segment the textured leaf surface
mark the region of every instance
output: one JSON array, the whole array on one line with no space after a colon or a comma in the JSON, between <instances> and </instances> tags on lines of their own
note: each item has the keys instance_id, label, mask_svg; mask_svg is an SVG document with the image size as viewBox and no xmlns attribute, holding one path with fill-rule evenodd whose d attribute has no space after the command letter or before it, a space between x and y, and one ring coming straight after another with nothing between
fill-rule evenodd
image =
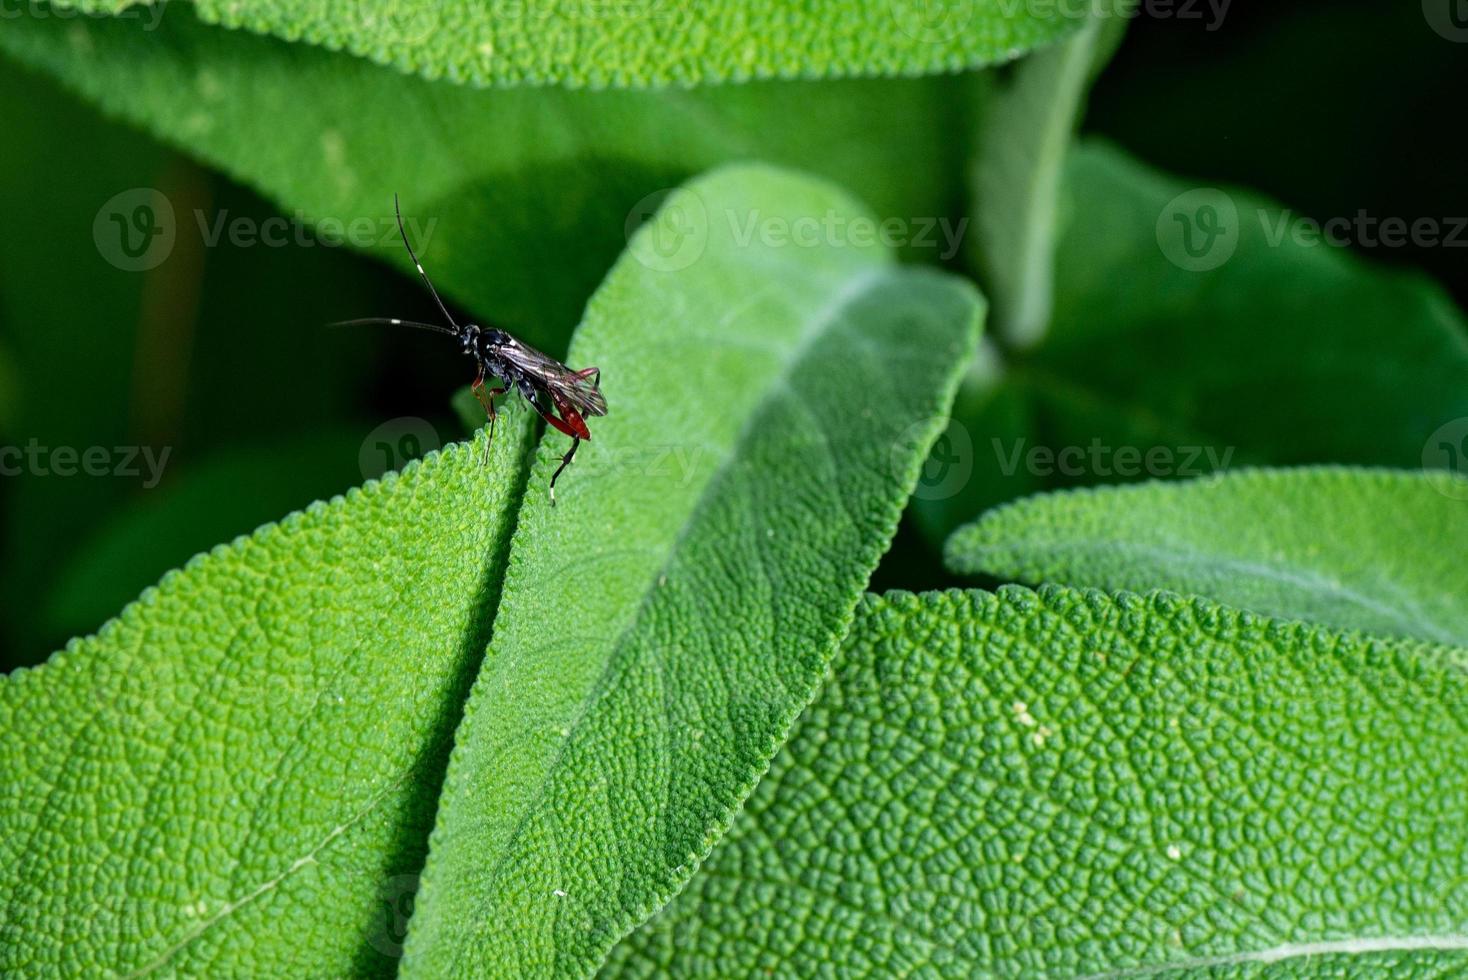
<instances>
[{"instance_id":1,"label":"textured leaf surface","mask_svg":"<svg viewBox=\"0 0 1468 980\"><path fill-rule=\"evenodd\" d=\"M1418 467L1430 436L1447 422L1468 416L1468 326L1441 291L1418 276L1382 270L1330 246L1298 246L1287 236L1273 244L1279 209L1248 193L1224 191L1238 218L1231 218L1217 195L1179 197L1203 186L1149 171L1114 148L1092 143L1079 146L1068 163L1065 212L1057 258L1056 306L1051 331L1033 351L1013 353L980 391L960 398L976 408L955 418L974 446L965 462L972 475L922 499L917 516L935 545L986 508L1038 489L1157 477L1203 476L1235 465L1326 463ZM1228 258L1212 270L1192 271L1172 261L1187 256L1170 238L1171 259L1159 244L1159 228L1172 232L1210 205L1238 240L1230 255L1227 236L1216 238L1204 258ZM1192 243L1202 249L1211 240L1199 232Z\"/></svg>"},{"instance_id":2,"label":"textured leaf surface","mask_svg":"<svg viewBox=\"0 0 1468 980\"><path fill-rule=\"evenodd\" d=\"M637 0L622 3L548 0L477 3L466 0L365 0L345 5L318 0L259 0L246 4L223 0L195 0L202 20L346 51L428 77L498 85L553 83L569 87L642 86L776 78L909 75L952 71L1010 59L1072 31L1078 22L1053 6L1007 3L1002 0L821 0L795 5L772 0L726 0L720 3L689 3L678 0ZM62 6L111 13L126 10L134 25L162 16L162 8L139 7L136 0L87 0Z\"/></svg>"},{"instance_id":3,"label":"textured leaf surface","mask_svg":"<svg viewBox=\"0 0 1468 980\"><path fill-rule=\"evenodd\" d=\"M42 666L0 678L0 970L9 975L147 973L341 975L387 964L403 938L384 925L381 901L394 899L395 877L419 868L453 727L485 642L488 620L504 569L511 511L523 481L530 427L523 411L505 420L487 467L478 444L460 444L388 478L287 518L172 572L95 636L76 642Z\"/></svg>"},{"instance_id":4,"label":"textured leaf surface","mask_svg":"<svg viewBox=\"0 0 1468 980\"><path fill-rule=\"evenodd\" d=\"M1260 613L1468 647L1468 482L1446 473L1311 468L1298 470L1243 471L1205 480L1064 492L1032 498L998 509L956 532L947 545L947 562L953 570L1022 580L1140 591L1161 588L1202 595Z\"/></svg>"},{"instance_id":5,"label":"textured leaf surface","mask_svg":"<svg viewBox=\"0 0 1468 980\"><path fill-rule=\"evenodd\" d=\"M862 208L824 183L761 166L719 169L679 191L638 235L592 301L572 350L572 365L600 365L610 411L559 486L557 508L537 493L523 507L495 635L459 730L403 966L406 976L564 974L593 968L609 946L686 882L773 755L794 716L813 695L947 411L960 369L976 344L980 300L970 287L934 272L899 268L884 248L741 239L750 213L796 224L826 214L856 221ZM566 441L555 435L542 448L531 486L543 487Z\"/></svg>"},{"instance_id":6,"label":"textured leaf surface","mask_svg":"<svg viewBox=\"0 0 1468 980\"><path fill-rule=\"evenodd\" d=\"M847 975L1145 976L1207 970L1226 975L1375 975L1392 968L1426 976L1461 971L1468 962L1468 889L1462 872L1468 857L1465 680L1460 671L1435 666L1431 648L1253 617L1201 600L1010 588L998 593L895 594L865 602L832 678L693 885L615 951L607 975L805 975L814 963Z\"/></svg>"},{"instance_id":7,"label":"textured leaf surface","mask_svg":"<svg viewBox=\"0 0 1468 980\"><path fill-rule=\"evenodd\" d=\"M441 289L475 313L558 352L601 278L627 243L626 234L656 206L653 195L723 161L756 158L825 174L857 194L881 216L916 220L948 215L960 196L961 147L950 133L967 127L960 78L873 81L760 83L691 91L577 92L556 89L482 91L410 78L356 58L200 24L186 4L172 4L156 31L144 32L131 20L12 19L0 35L0 51L56 77L74 91L258 189L310 223L343 234L356 223L365 233L348 240L375 255L409 269L391 220L392 194L399 192L426 262ZM179 209L179 235L199 236L198 218ZM942 241L912 251L933 258Z\"/></svg>"}]
</instances>

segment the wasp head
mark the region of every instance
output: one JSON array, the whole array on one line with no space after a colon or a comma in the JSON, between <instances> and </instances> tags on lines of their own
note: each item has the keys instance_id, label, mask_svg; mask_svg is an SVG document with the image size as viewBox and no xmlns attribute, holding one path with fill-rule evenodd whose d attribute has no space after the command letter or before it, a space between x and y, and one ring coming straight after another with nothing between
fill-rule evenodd
<instances>
[{"instance_id":1,"label":"wasp head","mask_svg":"<svg viewBox=\"0 0 1468 980\"><path fill-rule=\"evenodd\" d=\"M461 343L461 352L472 357L479 357L479 348L480 328L474 324L467 324L460 333Z\"/></svg>"}]
</instances>

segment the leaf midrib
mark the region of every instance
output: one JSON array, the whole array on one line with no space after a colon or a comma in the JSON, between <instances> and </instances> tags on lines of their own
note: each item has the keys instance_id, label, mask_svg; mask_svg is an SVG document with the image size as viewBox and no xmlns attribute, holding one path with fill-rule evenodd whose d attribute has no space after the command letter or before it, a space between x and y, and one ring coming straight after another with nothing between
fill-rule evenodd
<instances>
[{"instance_id":1,"label":"leaf midrib","mask_svg":"<svg viewBox=\"0 0 1468 980\"><path fill-rule=\"evenodd\" d=\"M1417 951L1468 952L1468 934L1426 934L1417 936L1356 937L1307 943L1289 943L1264 949L1214 957L1200 957L1164 963L1143 965L1117 970L1082 975L1078 980L1119 980L1160 975L1166 973L1199 970L1255 963L1271 964L1293 959L1333 955L1369 955L1375 953Z\"/></svg>"},{"instance_id":2,"label":"leaf midrib","mask_svg":"<svg viewBox=\"0 0 1468 980\"><path fill-rule=\"evenodd\" d=\"M130 980L151 975L163 967L179 953L206 934L217 924L271 891L298 871L315 863L317 855L325 851L378 809L386 799L405 783L414 773L410 769L372 797L367 804L345 822L335 827L280 873L265 880L240 897L227 903L214 915L197 926L159 954L151 961L124 976L125 980Z\"/></svg>"}]
</instances>

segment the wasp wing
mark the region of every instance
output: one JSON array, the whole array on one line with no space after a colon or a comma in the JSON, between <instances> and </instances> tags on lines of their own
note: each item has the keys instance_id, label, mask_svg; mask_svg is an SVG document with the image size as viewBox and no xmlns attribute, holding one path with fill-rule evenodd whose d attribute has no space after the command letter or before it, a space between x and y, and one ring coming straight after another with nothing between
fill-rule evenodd
<instances>
[{"instance_id":1,"label":"wasp wing","mask_svg":"<svg viewBox=\"0 0 1468 980\"><path fill-rule=\"evenodd\" d=\"M603 417L607 412L607 405L595 382L584 374L573 371L557 360L516 340L512 340L507 344L497 347L493 353L523 371L555 398L563 399L582 414Z\"/></svg>"}]
</instances>

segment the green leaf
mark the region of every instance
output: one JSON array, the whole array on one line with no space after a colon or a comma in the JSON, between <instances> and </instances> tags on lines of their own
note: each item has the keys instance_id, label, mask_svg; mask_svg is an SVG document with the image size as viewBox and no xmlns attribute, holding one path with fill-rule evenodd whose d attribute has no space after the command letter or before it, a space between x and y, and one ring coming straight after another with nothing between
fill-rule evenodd
<instances>
[{"instance_id":1,"label":"green leaf","mask_svg":"<svg viewBox=\"0 0 1468 980\"><path fill-rule=\"evenodd\" d=\"M967 249L993 304L993 325L996 336L1021 349L1039 342L1050 325L1054 300L1057 206L1064 164L1096 58L1104 25L1112 22L1092 16L1074 36L1019 63L987 101L969 172L972 191L969 204L974 230Z\"/></svg>"},{"instance_id":2,"label":"green leaf","mask_svg":"<svg viewBox=\"0 0 1468 980\"><path fill-rule=\"evenodd\" d=\"M954 571L1021 580L1139 591L1161 588L1201 595L1260 613L1468 647L1468 502L1468 482L1445 471L1433 473L1316 468L1243 471L1205 480L1064 492L1027 499L995 510L953 534L948 543L947 562Z\"/></svg>"},{"instance_id":3,"label":"green leaf","mask_svg":"<svg viewBox=\"0 0 1468 980\"><path fill-rule=\"evenodd\" d=\"M10 975L120 973L336 975L382 968L403 938L384 923L382 901L396 901L395 881L420 867L454 724L482 650L506 561L511 514L523 486L531 416L517 411L502 421L488 466L478 444L458 444L383 480L297 514L199 558L161 581L94 636L77 641L40 667L0 677L0 972Z\"/></svg>"},{"instance_id":4,"label":"green leaf","mask_svg":"<svg viewBox=\"0 0 1468 980\"><path fill-rule=\"evenodd\" d=\"M1467 836L1468 770L1456 762L1468 748L1468 682L1460 670L1436 665L1428 647L1264 619L1205 602L1166 595L1113 597L1054 588L1035 593L1012 587L1002 591L873 597L865 602L832 678L693 885L617 949L606 974L647 976L864 975L1145 976L1211 970L1230 975L1378 975L1372 970L1414 968L1421 976L1461 971L1468 960Z\"/></svg>"},{"instance_id":5,"label":"green leaf","mask_svg":"<svg viewBox=\"0 0 1468 980\"><path fill-rule=\"evenodd\" d=\"M91 632L167 571L214 544L250 532L275 517L340 492L361 480L358 463L362 432L335 428L268 445L226 450L184 467L167 483L123 507L81 545L75 558L64 566L48 590L38 618L47 633L66 637Z\"/></svg>"},{"instance_id":6,"label":"green leaf","mask_svg":"<svg viewBox=\"0 0 1468 980\"><path fill-rule=\"evenodd\" d=\"M95 103L258 189L321 233L362 229L348 241L410 272L391 214L393 192L399 192L423 258L441 289L476 314L558 353L594 290L640 220L655 210L659 194L715 164L752 157L822 173L852 190L883 216L906 221L907 237L918 238L925 220L950 216L960 196L961 147L950 134L967 128L963 78L750 84L692 91L593 92L552 89L482 91L410 78L354 58L263 37L212 29L196 21L187 4L173 4L157 30L144 33L128 20L12 20L0 35L0 51L48 73ZM198 236L222 217L179 210L179 235ZM931 244L910 246L908 254L935 257L943 242L935 235ZM343 310L342 316L382 312Z\"/></svg>"},{"instance_id":7,"label":"green leaf","mask_svg":"<svg viewBox=\"0 0 1468 980\"><path fill-rule=\"evenodd\" d=\"M954 419L974 448L964 463L971 477L920 496L916 516L935 546L982 510L1032 490L1153 477L1204 476L1236 465L1333 463L1417 468L1435 430L1468 414L1468 333L1461 315L1439 289L1419 276L1376 268L1339 249L1275 238L1281 212L1251 194L1206 188L1148 170L1112 147L1090 142L1073 151L1067 170L1068 219L1060 237L1055 317L1044 342L1030 351L1013 352L980 391L960 397L978 410ZM1193 271L1181 241L1181 221L1211 206L1224 222L1205 258L1222 262L1211 270ZM1027 420L1024 432L1010 439L1000 427L1018 416ZM1194 248L1208 244L1207 235L1194 235ZM1004 410L1002 420L990 415L988 405Z\"/></svg>"},{"instance_id":8,"label":"green leaf","mask_svg":"<svg viewBox=\"0 0 1468 980\"><path fill-rule=\"evenodd\" d=\"M1011 59L1025 50L1054 40L1077 28L1079 19L1058 8L991 0L886 0L880 3L840 0L794 5L771 0L729 0L715 5L660 0L620 3L548 0L486 4L459 0L366 0L346 5L317 0L258 0L248 5L222 0L195 0L203 21L343 50L404 71L482 85L643 86L747 81L752 79L911 75L953 71ZM140 7L138 0L83 0L60 8L127 14L131 20L156 25L164 6Z\"/></svg>"},{"instance_id":9,"label":"green leaf","mask_svg":"<svg viewBox=\"0 0 1468 980\"><path fill-rule=\"evenodd\" d=\"M611 945L685 883L773 756L795 715L812 697L870 573L889 541L926 449L942 428L961 367L975 347L981 303L971 287L931 271L898 267L882 246L747 233L751 217L797 230L828 215L847 223L871 217L831 185L765 167L739 166L720 170L678 191L640 232L589 305L570 363L601 366L610 412L560 482L558 507L537 493L523 507L494 638L459 730L402 967L411 976L572 974L594 967ZM556 434L542 450L531 485L543 487L566 442Z\"/></svg>"}]
</instances>

